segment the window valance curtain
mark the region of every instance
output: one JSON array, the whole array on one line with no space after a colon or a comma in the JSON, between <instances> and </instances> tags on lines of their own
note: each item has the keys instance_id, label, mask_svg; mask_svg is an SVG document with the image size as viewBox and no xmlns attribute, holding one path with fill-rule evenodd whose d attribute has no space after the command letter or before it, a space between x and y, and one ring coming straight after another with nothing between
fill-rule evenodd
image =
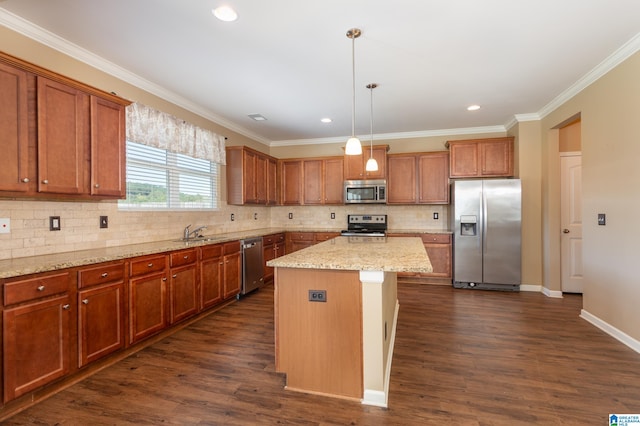
<instances>
[{"instance_id":1,"label":"window valance curtain","mask_svg":"<svg viewBox=\"0 0 640 426\"><path fill-rule=\"evenodd\" d=\"M127 140L146 145L197 158L209 160L222 165L226 165L225 144L225 138L209 130L201 128L171 115L138 103L133 103L126 107L126 132Z\"/></svg>"}]
</instances>

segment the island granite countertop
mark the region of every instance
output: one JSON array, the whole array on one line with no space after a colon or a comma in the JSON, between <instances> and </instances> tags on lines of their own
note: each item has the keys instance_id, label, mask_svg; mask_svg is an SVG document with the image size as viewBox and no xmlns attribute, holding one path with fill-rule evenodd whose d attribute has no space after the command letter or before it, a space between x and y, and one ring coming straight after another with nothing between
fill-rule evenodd
<instances>
[{"instance_id":1,"label":"island granite countertop","mask_svg":"<svg viewBox=\"0 0 640 426\"><path fill-rule=\"evenodd\" d=\"M341 236L324 242L269 261L267 265L273 267L370 271L409 272L428 273L432 272L432 266L421 239L417 237L369 237L357 236L351 237Z\"/></svg>"}]
</instances>

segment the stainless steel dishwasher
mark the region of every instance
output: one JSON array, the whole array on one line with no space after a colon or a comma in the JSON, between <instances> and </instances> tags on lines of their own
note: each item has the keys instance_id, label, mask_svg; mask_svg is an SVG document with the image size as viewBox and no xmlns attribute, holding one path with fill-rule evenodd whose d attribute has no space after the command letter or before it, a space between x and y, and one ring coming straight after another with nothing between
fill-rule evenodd
<instances>
[{"instance_id":1,"label":"stainless steel dishwasher","mask_svg":"<svg viewBox=\"0 0 640 426\"><path fill-rule=\"evenodd\" d=\"M240 295L245 295L259 288L263 282L264 278L264 262L262 241L262 237L255 237L241 240L242 260L242 286Z\"/></svg>"}]
</instances>

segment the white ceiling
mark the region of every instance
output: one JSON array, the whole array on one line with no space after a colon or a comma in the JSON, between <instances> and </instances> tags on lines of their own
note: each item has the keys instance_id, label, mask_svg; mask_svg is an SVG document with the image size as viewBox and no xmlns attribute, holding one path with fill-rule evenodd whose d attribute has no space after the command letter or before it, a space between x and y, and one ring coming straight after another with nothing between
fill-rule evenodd
<instances>
[{"instance_id":1,"label":"white ceiling","mask_svg":"<svg viewBox=\"0 0 640 426\"><path fill-rule=\"evenodd\" d=\"M348 28L361 28L362 36L356 40L356 133L367 140L370 130L370 91L364 86L375 81L379 86L373 93L375 138L427 135L454 129L499 130L517 117L538 116L566 93L579 90L597 70L616 60L622 59L640 48L640 1L636 0L306 0L0 0L0 23L53 46L243 134L271 145L345 140L351 132L351 40L345 36ZM226 23L213 18L211 9L225 3L234 7L240 16L236 22ZM255 123L247 115L258 113L268 120ZM474 103L483 107L471 113L465 108ZM319 122L326 115L334 120L329 125Z\"/></svg>"}]
</instances>

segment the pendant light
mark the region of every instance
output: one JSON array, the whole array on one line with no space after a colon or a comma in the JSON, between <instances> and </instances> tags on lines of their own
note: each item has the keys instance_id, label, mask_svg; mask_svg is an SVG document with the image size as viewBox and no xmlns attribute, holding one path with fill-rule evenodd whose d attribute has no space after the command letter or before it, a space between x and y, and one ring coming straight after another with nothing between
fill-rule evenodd
<instances>
[{"instance_id":1,"label":"pendant light","mask_svg":"<svg viewBox=\"0 0 640 426\"><path fill-rule=\"evenodd\" d=\"M358 155L362 154L362 147L359 139L355 135L355 39L361 35L361 29L353 28L348 30L346 34L352 41L352 132L351 136L348 140L345 149L345 155Z\"/></svg>"},{"instance_id":2,"label":"pendant light","mask_svg":"<svg viewBox=\"0 0 640 426\"><path fill-rule=\"evenodd\" d=\"M377 162L373 157L373 90L378 86L374 82L366 86L370 91L370 152L370 157L367 162L365 168L366 171L378 171L378 166Z\"/></svg>"}]
</instances>

